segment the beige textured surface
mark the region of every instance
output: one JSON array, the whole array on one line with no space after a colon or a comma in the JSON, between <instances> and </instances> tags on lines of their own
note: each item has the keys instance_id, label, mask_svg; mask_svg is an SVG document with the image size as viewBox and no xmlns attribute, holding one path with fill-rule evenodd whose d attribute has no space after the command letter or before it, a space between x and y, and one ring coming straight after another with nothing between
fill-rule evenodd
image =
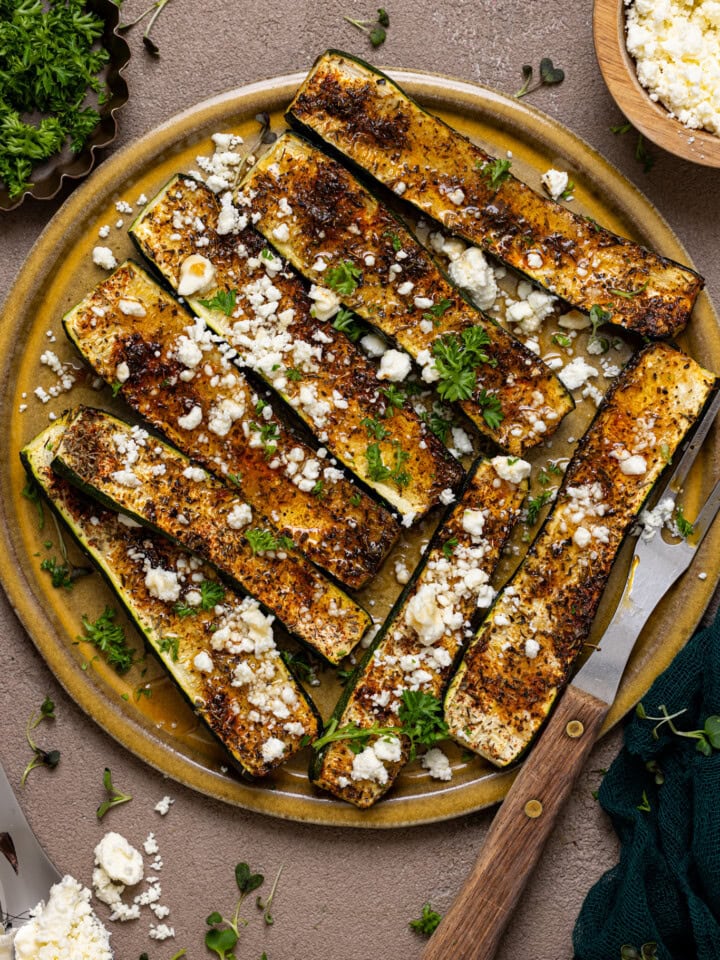
<instances>
[{"instance_id":1,"label":"beige textured surface","mask_svg":"<svg viewBox=\"0 0 720 960\"><path fill-rule=\"evenodd\" d=\"M167 781L121 750L66 699L1 597L0 616L4 668L0 692L0 758L15 786L27 759L23 722L48 692L57 702L58 721L40 731L43 745L62 750L62 762L56 772L36 771L20 799L42 843L58 866L88 883L92 866L92 849L106 829L116 829L137 845L154 829L163 858L162 888L177 937L160 945L148 939L149 912L138 922L113 926L117 960L134 960L145 950L152 960L167 960L183 946L192 959L210 956L203 947L204 917L212 910L231 911L234 905L233 865L243 858L270 878L285 865L274 908L275 926L265 928L252 901L244 914L251 921L236 954L244 960L257 960L264 949L269 960L379 960L419 956L422 941L406 927L427 899L442 912L458 888L491 820L491 811L432 827L381 833L329 830L274 821L221 806ZM592 50L590 3L566 4L545 0L523 5L515 0L447 1L397 0L387 6L393 23L376 62L449 73L512 93L519 86L520 66L549 55L567 71L564 85L533 94L532 102L581 134L613 161L651 197L688 247L717 301L720 283L717 197L720 173L691 166L661 153L649 177L633 159L634 140L608 133L620 118L599 77ZM368 56L366 40L342 21L342 14L371 15L375 7L328 3L209 0L172 0L154 30L163 55L156 61L144 54L137 32L129 34L134 57L127 72L132 99L121 115L118 146L129 142L188 105L246 82L305 68L320 50L333 44ZM619 746L618 732L597 748L507 934L501 959L565 960L572 955L569 932L587 887L615 860L616 846L606 821L589 794ZM29 248L61 201L25 205L0 220L0 298L4 297ZM95 817L104 765L111 766L117 785L134 795L132 803L111 812L101 825ZM154 803L167 792L177 800L165 819L153 812ZM125 18L144 9L144 0L125 0Z\"/></svg>"}]
</instances>

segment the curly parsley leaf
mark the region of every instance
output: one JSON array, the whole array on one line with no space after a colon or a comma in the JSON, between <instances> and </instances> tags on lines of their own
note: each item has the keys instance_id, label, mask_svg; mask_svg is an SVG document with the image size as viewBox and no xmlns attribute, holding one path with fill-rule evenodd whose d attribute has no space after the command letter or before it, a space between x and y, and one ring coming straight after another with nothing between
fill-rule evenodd
<instances>
[{"instance_id":1,"label":"curly parsley leaf","mask_svg":"<svg viewBox=\"0 0 720 960\"><path fill-rule=\"evenodd\" d=\"M109 664L113 666L118 673L124 673L128 671L134 662L135 650L129 646L122 626L113 622L117 612L107 605L102 614L93 622L89 621L86 615L82 615L82 623L85 630L85 636L78 636L78 641L89 641L105 654Z\"/></svg>"},{"instance_id":2,"label":"curly parsley leaf","mask_svg":"<svg viewBox=\"0 0 720 960\"><path fill-rule=\"evenodd\" d=\"M486 331L478 326L471 326L462 330L459 337L453 333L444 335L433 342L432 352L436 369L439 375L438 392L442 398L449 401L466 400L472 396L476 385L476 370L481 365L494 363L485 348L490 344L490 339Z\"/></svg>"},{"instance_id":3,"label":"curly parsley leaf","mask_svg":"<svg viewBox=\"0 0 720 960\"><path fill-rule=\"evenodd\" d=\"M246 531L245 537L255 555L266 552L292 549L294 546L292 539L284 535L275 536L270 530L257 528Z\"/></svg>"},{"instance_id":4,"label":"curly parsley leaf","mask_svg":"<svg viewBox=\"0 0 720 960\"><path fill-rule=\"evenodd\" d=\"M210 299L200 299L200 304L211 310L217 310L230 317L236 308L237 302L237 290L232 290L218 290L214 296Z\"/></svg>"},{"instance_id":5,"label":"curly parsley leaf","mask_svg":"<svg viewBox=\"0 0 720 960\"><path fill-rule=\"evenodd\" d=\"M442 920L442 916L432 908L429 902L423 905L421 915L418 919L409 921L408 926L414 931L426 937L430 937L436 929Z\"/></svg>"},{"instance_id":6,"label":"curly parsley leaf","mask_svg":"<svg viewBox=\"0 0 720 960\"><path fill-rule=\"evenodd\" d=\"M362 270L354 265L351 261L346 260L333 267L327 269L325 276L327 285L330 289L344 296L349 296L354 292L362 275Z\"/></svg>"}]
</instances>

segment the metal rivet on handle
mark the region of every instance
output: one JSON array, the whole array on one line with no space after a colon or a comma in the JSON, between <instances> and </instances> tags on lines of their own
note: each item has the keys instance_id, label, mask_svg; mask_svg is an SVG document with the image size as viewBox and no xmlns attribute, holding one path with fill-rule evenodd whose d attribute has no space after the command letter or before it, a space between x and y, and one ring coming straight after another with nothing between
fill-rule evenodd
<instances>
[{"instance_id":1,"label":"metal rivet on handle","mask_svg":"<svg viewBox=\"0 0 720 960\"><path fill-rule=\"evenodd\" d=\"M571 720L566 727L566 734L572 738L578 738L582 736L584 732L584 726L580 720Z\"/></svg>"},{"instance_id":2,"label":"metal rivet on handle","mask_svg":"<svg viewBox=\"0 0 720 960\"><path fill-rule=\"evenodd\" d=\"M527 817L533 819L540 817L543 812L543 805L538 799L534 799L527 802L524 808L524 811Z\"/></svg>"}]
</instances>

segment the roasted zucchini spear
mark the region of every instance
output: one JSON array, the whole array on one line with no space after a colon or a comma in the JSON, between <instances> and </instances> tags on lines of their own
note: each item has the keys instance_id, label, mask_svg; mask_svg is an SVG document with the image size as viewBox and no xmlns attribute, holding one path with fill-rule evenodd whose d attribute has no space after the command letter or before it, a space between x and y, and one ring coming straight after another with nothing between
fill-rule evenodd
<instances>
[{"instance_id":1,"label":"roasted zucchini spear","mask_svg":"<svg viewBox=\"0 0 720 960\"><path fill-rule=\"evenodd\" d=\"M548 714L586 640L617 552L652 488L685 435L703 409L716 378L683 353L665 344L649 345L633 357L608 392L590 428L578 444L552 510L520 567L500 594L452 680L445 701L445 717L454 739L501 767L513 763L526 748Z\"/></svg>"},{"instance_id":2,"label":"roasted zucchini spear","mask_svg":"<svg viewBox=\"0 0 720 960\"><path fill-rule=\"evenodd\" d=\"M377 379L375 368L349 339L317 315L302 281L273 254L259 234L247 226L250 215L220 204L212 192L198 181L175 177L143 211L129 231L138 246L175 290L184 296L191 308L236 349L239 361L264 378L304 420L332 455L400 512L408 524L436 504L443 490L456 488L464 471L410 408L392 406L384 392L385 384ZM206 272L194 284L192 271L198 269Z\"/></svg>"},{"instance_id":3,"label":"roasted zucchini spear","mask_svg":"<svg viewBox=\"0 0 720 960\"><path fill-rule=\"evenodd\" d=\"M294 549L294 544L271 525L257 520L243 496L241 479L235 490L226 487L169 445L103 411L80 407L69 419L51 467L89 496L157 531L209 562L239 590L260 602L265 609L275 614L292 634L335 664L359 642L370 623L369 615ZM189 429L196 419L193 407L179 423Z\"/></svg>"},{"instance_id":4,"label":"roasted zucchini spear","mask_svg":"<svg viewBox=\"0 0 720 960\"><path fill-rule=\"evenodd\" d=\"M288 109L288 122L319 137L425 214L441 222L445 228L484 248L505 263L586 313L597 304L612 312L612 322L650 338L665 338L677 334L687 323L703 281L697 273L621 237L537 193L508 172L508 161L496 159L439 119L424 110L385 74L351 55L331 49L319 57Z\"/></svg>"},{"instance_id":5,"label":"roasted zucchini spear","mask_svg":"<svg viewBox=\"0 0 720 960\"><path fill-rule=\"evenodd\" d=\"M489 583L511 531L520 514L520 507L528 487L529 464L513 458L497 457L491 461L481 461L470 478L460 501L454 505L434 536L419 565L342 696L333 715L339 729L350 723L360 729L397 727L402 694L407 690L418 690L438 698L442 695L460 648L472 634L471 624L477 619L476 611L491 605L495 593ZM378 743L381 738L373 734L364 748L373 755L355 753L356 740L334 740L312 758L311 779L320 787L362 808L370 807L391 787L408 757L409 743L405 735Z\"/></svg>"},{"instance_id":6,"label":"roasted zucchini spear","mask_svg":"<svg viewBox=\"0 0 720 960\"><path fill-rule=\"evenodd\" d=\"M85 497L53 472L50 466L67 424L62 416L21 450L21 458L30 477L36 482L86 554L94 561L139 630L194 708L244 772L261 777L298 751L306 736L314 737L318 726L317 713L309 698L289 673L275 645L270 617L263 615L256 601L239 596L220 582L212 568L151 530L129 525L120 516ZM165 574L167 597L158 596L159 570Z\"/></svg>"},{"instance_id":7,"label":"roasted zucchini spear","mask_svg":"<svg viewBox=\"0 0 720 960\"><path fill-rule=\"evenodd\" d=\"M227 345L192 317L138 266L129 261L118 268L63 318L64 330L88 363L138 412L178 448L228 484L241 476L243 495L256 513L292 540L305 555L343 583L355 589L365 584L377 571L399 533L399 525L392 515L343 475L335 463L291 434L268 401L259 396L230 358ZM194 408L202 410L202 425L196 430L183 429L178 421Z\"/></svg>"},{"instance_id":8,"label":"roasted zucchini spear","mask_svg":"<svg viewBox=\"0 0 720 960\"><path fill-rule=\"evenodd\" d=\"M288 133L278 140L245 177L242 188L253 212L261 215L255 227L304 275L370 323L410 354L422 369L423 380L436 385L445 399L460 401L461 408L483 433L515 455L550 436L574 405L571 395L539 358L503 328L468 303L406 227L342 166L301 138Z\"/></svg>"}]
</instances>

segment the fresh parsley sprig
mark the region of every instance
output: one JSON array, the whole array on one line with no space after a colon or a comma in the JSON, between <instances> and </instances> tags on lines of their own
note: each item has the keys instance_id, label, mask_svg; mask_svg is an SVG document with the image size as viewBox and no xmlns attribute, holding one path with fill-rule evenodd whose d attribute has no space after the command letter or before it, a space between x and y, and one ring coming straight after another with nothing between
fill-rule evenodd
<instances>
[{"instance_id":1,"label":"fresh parsley sprig","mask_svg":"<svg viewBox=\"0 0 720 960\"><path fill-rule=\"evenodd\" d=\"M258 528L245 531L245 538L250 546L253 554L255 555L267 552L292 549L294 546L292 539L284 535L275 536L270 530Z\"/></svg>"},{"instance_id":2,"label":"fresh parsley sprig","mask_svg":"<svg viewBox=\"0 0 720 960\"><path fill-rule=\"evenodd\" d=\"M26 767L22 775L20 783L24 788L28 776L33 769L43 766L49 769L54 769L60 761L60 754L58 750L45 751L36 744L32 736L32 732L42 721L55 719L55 704L50 698L46 696L37 715L33 712L26 725L26 739L33 753L33 757Z\"/></svg>"},{"instance_id":3,"label":"fresh parsley sprig","mask_svg":"<svg viewBox=\"0 0 720 960\"><path fill-rule=\"evenodd\" d=\"M359 323L355 314L351 311L342 307L335 316L332 325L334 329L345 333L352 342L357 342L365 331L361 323Z\"/></svg>"},{"instance_id":4,"label":"fresh parsley sprig","mask_svg":"<svg viewBox=\"0 0 720 960\"><path fill-rule=\"evenodd\" d=\"M439 375L438 392L443 399L453 401L469 399L474 393L477 379L476 370L480 365L494 363L485 348L490 344L490 339L486 331L477 325L463 328L459 335L452 333L443 336L434 341L432 349L436 369Z\"/></svg>"},{"instance_id":5,"label":"fresh parsley sprig","mask_svg":"<svg viewBox=\"0 0 720 960\"><path fill-rule=\"evenodd\" d=\"M79 642L89 641L105 654L108 662L120 674L127 672L135 661L135 650L129 646L122 626L113 622L117 612L107 605L103 612L96 620L91 622L86 615L82 615L82 622L85 632L85 636L77 636Z\"/></svg>"},{"instance_id":6,"label":"fresh parsley sprig","mask_svg":"<svg viewBox=\"0 0 720 960\"><path fill-rule=\"evenodd\" d=\"M438 698L422 691L403 690L397 716L399 723L395 726L385 726L375 723L368 727L361 727L354 723L339 726L337 718L331 719L322 736L313 743L313 749L320 750L328 744L337 741L346 741L353 751L358 753L364 749L371 739L405 736L409 742L409 758L414 759L418 745L429 747L448 737L448 728L442 716L442 704Z\"/></svg>"},{"instance_id":7,"label":"fresh parsley sprig","mask_svg":"<svg viewBox=\"0 0 720 960\"><path fill-rule=\"evenodd\" d=\"M132 796L121 792L115 788L113 784L111 770L106 767L103 774L103 785L107 795L105 800L98 806L96 813L97 819L102 819L111 808L124 804L132 800Z\"/></svg>"},{"instance_id":8,"label":"fresh parsley sprig","mask_svg":"<svg viewBox=\"0 0 720 960\"><path fill-rule=\"evenodd\" d=\"M482 177L486 180L488 185L491 189L496 191L505 180L509 178L512 162L508 159L497 158L478 164L478 168Z\"/></svg>"},{"instance_id":9,"label":"fresh parsley sprig","mask_svg":"<svg viewBox=\"0 0 720 960\"><path fill-rule=\"evenodd\" d=\"M234 288L230 290L218 290L211 299L203 299L199 300L200 304L210 310L217 310L223 313L227 316L231 316L235 310L237 305L237 292Z\"/></svg>"},{"instance_id":10,"label":"fresh parsley sprig","mask_svg":"<svg viewBox=\"0 0 720 960\"><path fill-rule=\"evenodd\" d=\"M349 296L355 291L362 276L362 270L356 266L349 260L345 260L333 267L327 269L325 277L328 288L344 296Z\"/></svg>"},{"instance_id":11,"label":"fresh parsley sprig","mask_svg":"<svg viewBox=\"0 0 720 960\"><path fill-rule=\"evenodd\" d=\"M413 478L404 468L411 455L401 447L399 443L393 442L393 449L394 462L392 467L388 467L383 461L382 453L378 443L370 443L366 449L365 455L368 468L368 478L375 482L382 482L386 480L391 480L400 488L407 486Z\"/></svg>"}]
</instances>

